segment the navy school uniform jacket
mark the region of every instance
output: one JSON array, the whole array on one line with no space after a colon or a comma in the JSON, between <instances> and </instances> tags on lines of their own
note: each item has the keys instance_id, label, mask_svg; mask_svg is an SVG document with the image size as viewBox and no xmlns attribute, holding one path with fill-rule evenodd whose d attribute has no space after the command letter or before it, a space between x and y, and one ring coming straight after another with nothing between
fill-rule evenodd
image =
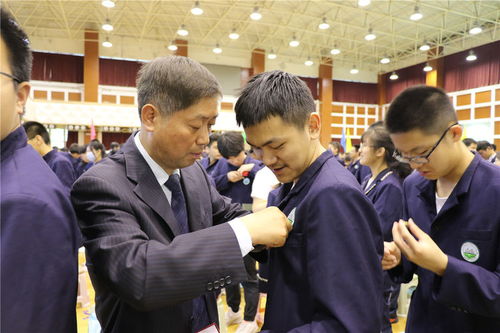
<instances>
[{"instance_id":1,"label":"navy school uniform jacket","mask_svg":"<svg viewBox=\"0 0 500 333\"><path fill-rule=\"evenodd\" d=\"M69 191L77 177L73 164L68 159L65 155L68 154L60 152L53 150L43 156L43 158L62 183Z\"/></svg>"},{"instance_id":2,"label":"navy school uniform jacket","mask_svg":"<svg viewBox=\"0 0 500 333\"><path fill-rule=\"evenodd\" d=\"M383 280L380 262L383 246L381 231L376 211L371 203L362 192L359 185L351 174L335 160L330 151L326 151L305 171L292 189L292 183L284 184L272 201L295 223L283 248L272 248L269 253L269 289L263 330L270 332L313 332L317 333L354 332L380 332L382 313L382 296Z\"/></svg>"},{"instance_id":3,"label":"navy school uniform jacket","mask_svg":"<svg viewBox=\"0 0 500 333\"><path fill-rule=\"evenodd\" d=\"M392 241L392 227L394 222L399 220L403 215L403 199L402 180L395 172L388 169L386 169L379 173L372 183L368 187L367 184L370 176L366 177L362 184L363 191L372 202L379 216L381 224L383 235L385 241Z\"/></svg>"},{"instance_id":4,"label":"navy school uniform jacket","mask_svg":"<svg viewBox=\"0 0 500 333\"><path fill-rule=\"evenodd\" d=\"M1 143L1 302L1 321L0 331L7 333L30 332L50 333L59 332L76 332L76 301L78 268L77 263L77 251L81 240L74 212L69 199L69 194L49 167L35 150L27 144L27 138L23 127L19 127L5 138Z\"/></svg>"},{"instance_id":5,"label":"navy school uniform jacket","mask_svg":"<svg viewBox=\"0 0 500 333\"><path fill-rule=\"evenodd\" d=\"M412 297L406 329L407 333L422 332L472 332L476 333L500 331L500 169L476 155L437 216L436 214L435 193L435 181L427 180L415 172L404 181L404 218L412 218L423 231L430 235L444 253L448 255L448 265L442 277L415 265L403 258L403 264L389 271L393 278L399 282L409 282L414 273L418 274L419 284Z\"/></svg>"},{"instance_id":6,"label":"navy school uniform jacket","mask_svg":"<svg viewBox=\"0 0 500 333\"><path fill-rule=\"evenodd\" d=\"M364 165L361 165L359 160L357 160L349 165L348 169L355 177L359 184L361 184L365 178L371 174L370 168Z\"/></svg>"},{"instance_id":7,"label":"navy school uniform jacket","mask_svg":"<svg viewBox=\"0 0 500 333\"><path fill-rule=\"evenodd\" d=\"M201 158L200 163L207 173L207 174L211 175L213 172L219 161L217 159L211 166L210 163L210 158L208 157L206 157L202 159Z\"/></svg>"},{"instance_id":8,"label":"navy school uniform jacket","mask_svg":"<svg viewBox=\"0 0 500 333\"><path fill-rule=\"evenodd\" d=\"M244 160L243 164L248 164L253 163L255 164L253 168L249 173L248 177L234 183L229 181L226 174L231 171L236 171L240 167L236 167L229 163L227 159L221 158L217 164L211 175L215 182L216 188L221 195L231 198L232 202L241 203L252 203L251 192L253 181L257 172L264 167L263 163L248 156Z\"/></svg>"}]
</instances>

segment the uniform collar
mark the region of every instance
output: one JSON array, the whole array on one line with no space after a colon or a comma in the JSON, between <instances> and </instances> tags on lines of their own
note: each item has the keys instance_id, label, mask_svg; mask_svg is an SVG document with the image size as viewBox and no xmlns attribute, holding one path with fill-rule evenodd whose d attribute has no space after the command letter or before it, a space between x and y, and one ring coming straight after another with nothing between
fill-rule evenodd
<instances>
[{"instance_id":1,"label":"uniform collar","mask_svg":"<svg viewBox=\"0 0 500 333\"><path fill-rule=\"evenodd\" d=\"M43 158L45 161L49 161L54 158L55 158L55 157L57 153L58 152L54 149L53 149L43 156Z\"/></svg>"},{"instance_id":2,"label":"uniform collar","mask_svg":"<svg viewBox=\"0 0 500 333\"><path fill-rule=\"evenodd\" d=\"M1 153L0 160L2 161L10 157L15 151L24 147L27 145L27 136L23 127L19 126L18 128L13 131L6 137L0 142L1 148Z\"/></svg>"}]
</instances>

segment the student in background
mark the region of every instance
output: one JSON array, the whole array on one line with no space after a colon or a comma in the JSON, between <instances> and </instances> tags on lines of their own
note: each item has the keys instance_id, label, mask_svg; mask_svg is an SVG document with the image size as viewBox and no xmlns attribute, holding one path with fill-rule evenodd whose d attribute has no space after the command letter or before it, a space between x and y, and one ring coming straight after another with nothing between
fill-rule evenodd
<instances>
[{"instance_id":1,"label":"student in background","mask_svg":"<svg viewBox=\"0 0 500 333\"><path fill-rule=\"evenodd\" d=\"M80 162L77 166L76 172L77 178L81 176L87 170L94 165L94 162L90 161L89 157L95 160L95 158L94 154L90 151L88 151L88 145L82 145L84 146L79 146L80 150Z\"/></svg>"},{"instance_id":2,"label":"student in background","mask_svg":"<svg viewBox=\"0 0 500 333\"><path fill-rule=\"evenodd\" d=\"M359 162L360 157L359 153L360 145L354 145L349 153L352 159L352 161L348 167L348 169L355 177L357 181L361 184L365 178L369 175L370 175L370 168L366 166L360 164L360 160Z\"/></svg>"},{"instance_id":3,"label":"student in background","mask_svg":"<svg viewBox=\"0 0 500 333\"><path fill-rule=\"evenodd\" d=\"M370 168L371 176L367 176L362 184L363 191L373 203L380 218L384 240L388 242L392 241L392 227L394 222L399 220L403 215L403 196L402 185L403 179L411 173L411 169L408 164L398 162L393 156L395 149L387 131L382 121L373 124L365 131L361 138L360 157L360 163ZM392 281L386 272L384 275L384 314L382 324L382 333L392 332L391 323L396 322L398 318L397 315L398 297L400 289L400 284Z\"/></svg>"},{"instance_id":4,"label":"student in background","mask_svg":"<svg viewBox=\"0 0 500 333\"><path fill-rule=\"evenodd\" d=\"M394 223L392 231L394 242L385 243L383 266L397 282L405 283L411 280L414 273L418 275L418 285L412 297L407 322L406 332L425 332L438 333L461 332L497 332L500 326L500 210L498 206L500 195L500 169L469 151L461 141L463 131L449 98L445 92L437 88L425 86L417 86L405 90L392 102L386 116L385 123L396 149L395 157L400 161L408 163L416 171L407 177L403 185L404 201L404 219Z\"/></svg>"},{"instance_id":5,"label":"student in background","mask_svg":"<svg viewBox=\"0 0 500 333\"><path fill-rule=\"evenodd\" d=\"M217 141L221 135L217 133L212 133L209 137L209 142L206 148L207 156L202 158L200 162L209 175L211 175L217 163L221 157L218 147Z\"/></svg>"},{"instance_id":6,"label":"student in background","mask_svg":"<svg viewBox=\"0 0 500 333\"><path fill-rule=\"evenodd\" d=\"M332 152L334 156L340 164L344 166L345 165L343 160L340 157L340 151L341 145L339 142L335 141L331 141L328 146L328 149Z\"/></svg>"},{"instance_id":7,"label":"student in background","mask_svg":"<svg viewBox=\"0 0 500 333\"><path fill-rule=\"evenodd\" d=\"M463 142L470 151L474 153L477 151L477 143L474 139L470 138L466 138L462 140L464 141Z\"/></svg>"},{"instance_id":8,"label":"student in background","mask_svg":"<svg viewBox=\"0 0 500 333\"><path fill-rule=\"evenodd\" d=\"M27 142L40 154L52 170L57 176L61 182L67 189L69 191L77 177L72 163L66 158L67 153L63 153L51 148L50 143L50 136L45 126L40 123L33 121L28 121L22 125L26 132L28 140Z\"/></svg>"},{"instance_id":9,"label":"student in background","mask_svg":"<svg viewBox=\"0 0 500 333\"><path fill-rule=\"evenodd\" d=\"M26 102L29 96L32 58L28 37L10 14L6 12L2 5L0 18L1 30L0 53L0 111L1 115L0 128L1 151L0 158L0 220L1 308L0 331L4 333L47 333L62 332L77 333L76 314L77 278L78 274L77 261L77 254L80 238L74 211L69 200L68 192L38 153L28 144L25 130L20 124Z\"/></svg>"},{"instance_id":10,"label":"student in background","mask_svg":"<svg viewBox=\"0 0 500 333\"><path fill-rule=\"evenodd\" d=\"M497 156L492 144L487 141L480 141L478 142L477 143L477 151L480 156L484 159L494 164L498 164L497 161Z\"/></svg>"},{"instance_id":11,"label":"student in background","mask_svg":"<svg viewBox=\"0 0 500 333\"><path fill-rule=\"evenodd\" d=\"M113 155L118 152L120 148L120 144L117 142L113 141L112 143L111 141L110 147L110 151L108 155Z\"/></svg>"},{"instance_id":12,"label":"student in background","mask_svg":"<svg viewBox=\"0 0 500 333\"><path fill-rule=\"evenodd\" d=\"M251 209L252 200L251 193L256 173L263 168L263 164L259 161L247 156L244 150L244 140L241 132L225 132L218 139L218 149L223 158L220 159L212 174L212 176L217 186L219 193L230 198L233 203L245 204L245 208ZM229 308L226 314L226 323L228 326L234 324L240 324L236 332L239 333L253 333L258 330L258 326L255 320L258 305L259 295L256 262L253 258L247 255L243 258L248 275L248 280L242 283L245 300L245 308L242 322L239 310L241 301L240 288L238 284L230 286L226 286L226 300Z\"/></svg>"},{"instance_id":13,"label":"student in background","mask_svg":"<svg viewBox=\"0 0 500 333\"><path fill-rule=\"evenodd\" d=\"M90 142L87 148L87 154L88 160L96 164L98 163L107 156L106 151L104 146L99 140L95 139Z\"/></svg>"},{"instance_id":14,"label":"student in background","mask_svg":"<svg viewBox=\"0 0 500 333\"><path fill-rule=\"evenodd\" d=\"M235 105L237 123L243 126L252 149L261 151L263 161L283 184L272 199L294 225L284 248L277 251L271 248L269 255L269 288L263 332L354 332L358 333L379 332L382 314L382 296L383 278L380 264L383 248L382 234L376 211L352 175L336 161L332 153L320 144L320 120L310 91L304 82L295 76L281 71L273 71L255 75L243 90Z\"/></svg>"}]
</instances>

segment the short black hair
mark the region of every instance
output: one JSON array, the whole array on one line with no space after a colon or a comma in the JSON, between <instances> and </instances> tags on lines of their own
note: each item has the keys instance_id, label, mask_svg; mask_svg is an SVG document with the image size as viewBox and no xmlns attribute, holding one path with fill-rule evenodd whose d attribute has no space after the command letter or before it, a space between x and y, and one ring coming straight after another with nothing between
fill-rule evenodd
<instances>
[{"instance_id":1,"label":"short black hair","mask_svg":"<svg viewBox=\"0 0 500 333\"><path fill-rule=\"evenodd\" d=\"M45 144L50 145L50 137L48 132L44 125L38 122L34 121L28 121L23 124L23 126L26 132L29 141L38 135L40 135L43 140Z\"/></svg>"},{"instance_id":2,"label":"short black hair","mask_svg":"<svg viewBox=\"0 0 500 333\"><path fill-rule=\"evenodd\" d=\"M463 143L468 147L473 144L477 144L477 143L474 139L470 138L465 138L464 140L463 138Z\"/></svg>"},{"instance_id":3,"label":"short black hair","mask_svg":"<svg viewBox=\"0 0 500 333\"><path fill-rule=\"evenodd\" d=\"M210 134L209 138L209 142L207 146L210 147L211 147L211 145L215 142L217 142L220 136L220 134L218 133L213 133L211 134Z\"/></svg>"},{"instance_id":4,"label":"short black hair","mask_svg":"<svg viewBox=\"0 0 500 333\"><path fill-rule=\"evenodd\" d=\"M0 19L1 29L1 36L7 47L8 51L12 75L21 82L29 81L31 76L32 62L32 54L29 40L26 34L12 16L12 15L3 8L0 8L1 15Z\"/></svg>"},{"instance_id":5,"label":"short black hair","mask_svg":"<svg viewBox=\"0 0 500 333\"><path fill-rule=\"evenodd\" d=\"M233 131L231 132L226 132L221 135L220 136L217 141L218 145L218 149L221 155L226 159L231 157L238 156L244 149L244 141L242 133Z\"/></svg>"},{"instance_id":6,"label":"short black hair","mask_svg":"<svg viewBox=\"0 0 500 333\"><path fill-rule=\"evenodd\" d=\"M385 126L383 121L377 121L368 127L368 129L362 134L361 141L364 145L368 139L375 150L383 147L385 151L384 156L384 160L385 162L391 170L398 174L401 179L406 178L412 171L410 165L406 163L402 163L396 160L393 156L395 151L395 147Z\"/></svg>"},{"instance_id":7,"label":"short black hair","mask_svg":"<svg viewBox=\"0 0 500 333\"><path fill-rule=\"evenodd\" d=\"M69 148L70 153L75 154L79 154L81 153L81 149L83 149L76 143L72 143Z\"/></svg>"},{"instance_id":8,"label":"short black hair","mask_svg":"<svg viewBox=\"0 0 500 333\"><path fill-rule=\"evenodd\" d=\"M359 152L360 148L360 145L359 144L355 144L351 146L356 149L354 150L357 152Z\"/></svg>"},{"instance_id":9,"label":"short black hair","mask_svg":"<svg viewBox=\"0 0 500 333\"><path fill-rule=\"evenodd\" d=\"M99 150L101 151L101 154L102 158L106 157L106 151L105 147L99 140L95 139L93 140L91 140L89 144L90 149Z\"/></svg>"},{"instance_id":10,"label":"short black hair","mask_svg":"<svg viewBox=\"0 0 500 333\"><path fill-rule=\"evenodd\" d=\"M331 141L330 144L334 147L340 151L341 146L342 147L340 143L337 141Z\"/></svg>"},{"instance_id":11,"label":"short black hair","mask_svg":"<svg viewBox=\"0 0 500 333\"><path fill-rule=\"evenodd\" d=\"M294 125L299 128L304 128L310 114L315 111L315 107L314 100L310 91L306 84L299 78L291 74L277 70L258 74L251 79L242 91L235 105L236 121L245 128L258 124L274 116L279 117L285 122Z\"/></svg>"},{"instance_id":12,"label":"short black hair","mask_svg":"<svg viewBox=\"0 0 500 333\"><path fill-rule=\"evenodd\" d=\"M204 98L210 98L218 96L222 96L222 89L219 83L213 74L209 72L207 68L191 58L179 56L167 56L157 58L142 66L138 73L137 83L138 105L139 115L144 105L150 103L156 106L163 115L170 115L177 111L185 109L197 103Z\"/></svg>"},{"instance_id":13,"label":"short black hair","mask_svg":"<svg viewBox=\"0 0 500 333\"><path fill-rule=\"evenodd\" d=\"M115 148L119 148L120 146L121 145L117 142L114 141L110 143L110 147L111 149Z\"/></svg>"},{"instance_id":14,"label":"short black hair","mask_svg":"<svg viewBox=\"0 0 500 333\"><path fill-rule=\"evenodd\" d=\"M439 134L452 123L457 122L457 117L454 109L447 94L441 89L434 87L420 85L406 89L394 99L389 108L385 118L385 123L386 127L390 133L402 133L417 129L427 134Z\"/></svg>"},{"instance_id":15,"label":"short black hair","mask_svg":"<svg viewBox=\"0 0 500 333\"><path fill-rule=\"evenodd\" d=\"M490 147L493 148L492 145L492 144L485 140L482 140L477 142L477 146L476 151L485 150Z\"/></svg>"}]
</instances>

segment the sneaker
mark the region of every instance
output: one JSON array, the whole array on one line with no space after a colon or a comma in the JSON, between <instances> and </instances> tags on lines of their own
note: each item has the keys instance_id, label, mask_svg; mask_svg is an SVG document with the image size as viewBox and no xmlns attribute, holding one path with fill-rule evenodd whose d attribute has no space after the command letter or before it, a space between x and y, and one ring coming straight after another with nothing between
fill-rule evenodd
<instances>
[{"instance_id":1,"label":"sneaker","mask_svg":"<svg viewBox=\"0 0 500 333\"><path fill-rule=\"evenodd\" d=\"M235 333L255 333L259 331L259 327L255 321L249 322L251 321L243 321L238 327Z\"/></svg>"},{"instance_id":2,"label":"sneaker","mask_svg":"<svg viewBox=\"0 0 500 333\"><path fill-rule=\"evenodd\" d=\"M231 308L228 308L228 310L226 313L225 320L226 318L226 325L228 326L241 323L243 320L242 315L240 311L236 312L233 312Z\"/></svg>"}]
</instances>

